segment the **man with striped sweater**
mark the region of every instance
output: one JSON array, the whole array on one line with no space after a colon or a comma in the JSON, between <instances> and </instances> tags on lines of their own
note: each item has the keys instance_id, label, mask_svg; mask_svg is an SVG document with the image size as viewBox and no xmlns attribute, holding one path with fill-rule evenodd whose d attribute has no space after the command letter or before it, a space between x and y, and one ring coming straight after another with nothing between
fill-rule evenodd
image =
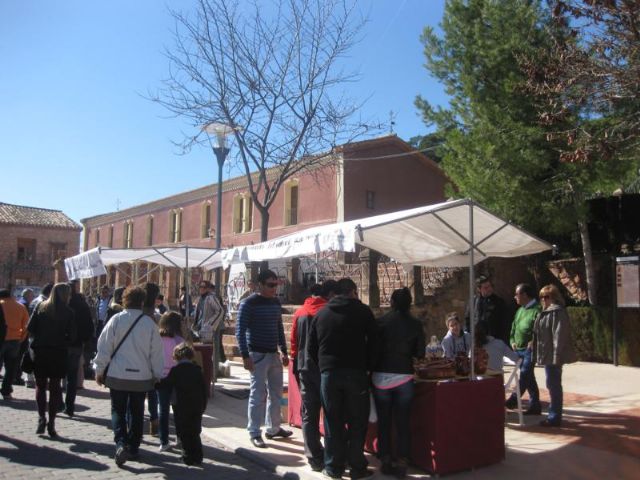
<instances>
[{"instance_id":1,"label":"man with striped sweater","mask_svg":"<svg viewBox=\"0 0 640 480\"><path fill-rule=\"evenodd\" d=\"M283 367L288 365L287 347L284 332L280 303L276 296L278 281L276 274L270 270L262 270L258 276L258 291L240 303L236 326L236 337L243 360L244 368L251 373L250 395L248 405L248 429L252 444L259 448L267 448L261 436L261 426L265 416L265 407L268 414L266 418L266 431L265 436L269 439L280 437L285 438L291 436L292 432L281 428L280 400L282 396L283 378ZM281 354L277 353L280 346Z\"/></svg>"}]
</instances>

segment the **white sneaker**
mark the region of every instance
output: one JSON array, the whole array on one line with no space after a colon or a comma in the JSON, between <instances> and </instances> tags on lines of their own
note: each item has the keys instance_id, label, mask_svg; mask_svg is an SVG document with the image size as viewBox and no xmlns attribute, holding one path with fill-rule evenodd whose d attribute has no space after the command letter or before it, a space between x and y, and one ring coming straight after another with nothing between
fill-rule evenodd
<instances>
[{"instance_id":1,"label":"white sneaker","mask_svg":"<svg viewBox=\"0 0 640 480\"><path fill-rule=\"evenodd\" d=\"M171 449L171 445L168 443L164 444L161 444L159 448L159 452L163 452L170 451Z\"/></svg>"}]
</instances>

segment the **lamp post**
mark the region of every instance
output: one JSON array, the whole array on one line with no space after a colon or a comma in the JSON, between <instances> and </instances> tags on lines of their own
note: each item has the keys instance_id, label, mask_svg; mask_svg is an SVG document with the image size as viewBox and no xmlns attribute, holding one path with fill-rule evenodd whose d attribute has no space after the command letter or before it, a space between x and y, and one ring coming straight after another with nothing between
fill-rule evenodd
<instances>
[{"instance_id":1,"label":"lamp post","mask_svg":"<svg viewBox=\"0 0 640 480\"><path fill-rule=\"evenodd\" d=\"M202 128L210 137L211 134L215 135L216 145L212 147L217 159L218 167L217 202L216 232L215 239L215 247L218 251L221 247L221 226L222 204L222 172L224 163L229 152L230 151L226 144L226 137L231 134L237 129L222 123L215 122L204 125ZM215 268L215 282L216 292L220 295L221 268Z\"/></svg>"}]
</instances>

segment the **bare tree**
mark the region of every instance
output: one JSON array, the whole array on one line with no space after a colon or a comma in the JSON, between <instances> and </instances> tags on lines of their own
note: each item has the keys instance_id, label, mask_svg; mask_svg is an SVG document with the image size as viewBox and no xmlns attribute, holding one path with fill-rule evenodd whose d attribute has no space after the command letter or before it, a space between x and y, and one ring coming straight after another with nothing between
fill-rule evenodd
<instances>
[{"instance_id":1,"label":"bare tree","mask_svg":"<svg viewBox=\"0 0 640 480\"><path fill-rule=\"evenodd\" d=\"M151 97L176 115L188 118L198 130L205 124L220 122L232 127L239 152L239 160L246 175L253 202L261 216L261 240L267 240L270 207L284 182L300 171L331 160L333 147L338 143L347 142L365 133L369 128L362 122L351 123L351 119L360 106L345 97L339 88L356 79L355 75L341 70L339 62L357 41L364 19L358 15L354 4L345 0L277 0L252 4L235 0L198 0L195 13L190 15L171 11L176 21L175 46L166 52L172 66L163 88ZM181 146L187 150L205 140L202 134L184 138Z\"/></svg>"}]
</instances>

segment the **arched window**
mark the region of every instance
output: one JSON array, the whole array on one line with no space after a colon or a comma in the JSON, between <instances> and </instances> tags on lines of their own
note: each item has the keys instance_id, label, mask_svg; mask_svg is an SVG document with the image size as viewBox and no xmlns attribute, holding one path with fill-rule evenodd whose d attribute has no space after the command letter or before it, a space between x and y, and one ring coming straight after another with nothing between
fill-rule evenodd
<instances>
[{"instance_id":1,"label":"arched window","mask_svg":"<svg viewBox=\"0 0 640 480\"><path fill-rule=\"evenodd\" d=\"M181 227L182 209L176 209L169 212L169 243L177 243L181 241Z\"/></svg>"}]
</instances>

